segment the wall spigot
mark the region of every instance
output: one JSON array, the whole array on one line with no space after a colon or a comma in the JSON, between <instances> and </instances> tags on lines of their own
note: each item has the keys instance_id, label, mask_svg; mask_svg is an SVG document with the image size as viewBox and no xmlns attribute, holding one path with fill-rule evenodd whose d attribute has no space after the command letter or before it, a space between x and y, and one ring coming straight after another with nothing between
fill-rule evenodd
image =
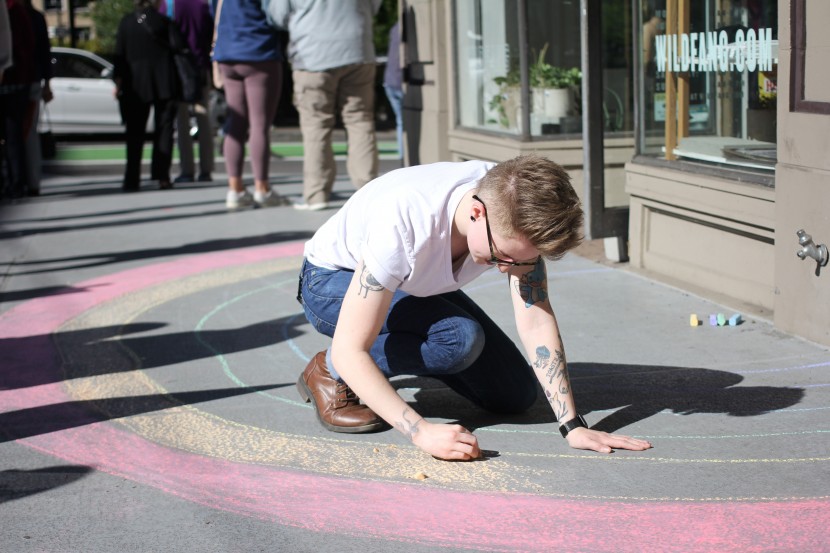
<instances>
[{"instance_id":1,"label":"wall spigot","mask_svg":"<svg viewBox=\"0 0 830 553\"><path fill-rule=\"evenodd\" d=\"M815 274L819 277L821 267L827 265L830 258L827 246L823 244L816 245L811 236L802 229L797 231L797 234L801 248L797 253L798 257L803 260L809 257L815 260L817 263Z\"/></svg>"}]
</instances>

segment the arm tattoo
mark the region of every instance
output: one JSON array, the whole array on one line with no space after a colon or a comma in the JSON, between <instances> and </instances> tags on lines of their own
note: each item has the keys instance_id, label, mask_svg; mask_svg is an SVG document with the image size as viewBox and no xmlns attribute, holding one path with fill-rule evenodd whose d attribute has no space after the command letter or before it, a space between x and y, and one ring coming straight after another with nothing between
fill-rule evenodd
<instances>
[{"instance_id":1,"label":"arm tattoo","mask_svg":"<svg viewBox=\"0 0 830 553\"><path fill-rule=\"evenodd\" d=\"M564 353L560 350L555 350L555 359L551 364L547 372L548 382L552 384L554 379L558 377L564 373L565 369L565 360ZM562 392L567 394L567 389Z\"/></svg>"},{"instance_id":2,"label":"arm tattoo","mask_svg":"<svg viewBox=\"0 0 830 553\"><path fill-rule=\"evenodd\" d=\"M536 303L542 302L546 300L548 296L547 291L547 280L544 262L541 258L532 270L518 277L514 282L515 289L521 298L525 303L525 307L529 308Z\"/></svg>"},{"instance_id":3,"label":"arm tattoo","mask_svg":"<svg viewBox=\"0 0 830 553\"><path fill-rule=\"evenodd\" d=\"M536 348L536 359L533 364L533 367L539 371L543 370L549 365L550 361L550 352L546 346L540 346Z\"/></svg>"},{"instance_id":4,"label":"arm tattoo","mask_svg":"<svg viewBox=\"0 0 830 553\"><path fill-rule=\"evenodd\" d=\"M551 385L554 379L560 376L565 371L565 360L564 353L560 350L555 350L553 360L551 360L551 354L547 347L543 346L539 346L536 350L537 357L532 366L540 372L545 370L545 376ZM562 393L568 393L566 388Z\"/></svg>"},{"instance_id":5,"label":"arm tattoo","mask_svg":"<svg viewBox=\"0 0 830 553\"><path fill-rule=\"evenodd\" d=\"M558 391L552 394L548 389L545 389L546 398L551 406L558 421L565 420L569 412L564 396L568 395L570 391L569 376L567 372L567 365L565 360L564 351L557 349L554 353L552 360L550 352L546 346L539 346L536 350L537 357L533 364L534 368L540 376L543 372L549 384L552 384L557 378L561 379L558 385Z\"/></svg>"},{"instance_id":6,"label":"arm tattoo","mask_svg":"<svg viewBox=\"0 0 830 553\"><path fill-rule=\"evenodd\" d=\"M564 400L559 400L559 394L555 393L551 396L551 394L547 389L545 392L546 397L552 408L555 416L558 421L564 421L568 415L568 409L566 404Z\"/></svg>"},{"instance_id":7,"label":"arm tattoo","mask_svg":"<svg viewBox=\"0 0 830 553\"><path fill-rule=\"evenodd\" d=\"M410 441L413 440L414 436L419 430L419 425L423 418L413 421L407 419L407 413L411 410L407 407L402 414L402 421L395 422L395 427L410 439Z\"/></svg>"},{"instance_id":8,"label":"arm tattoo","mask_svg":"<svg viewBox=\"0 0 830 553\"><path fill-rule=\"evenodd\" d=\"M359 294L366 298L370 291L383 291L383 286L375 279L364 265L361 270L360 279L360 285Z\"/></svg>"}]
</instances>

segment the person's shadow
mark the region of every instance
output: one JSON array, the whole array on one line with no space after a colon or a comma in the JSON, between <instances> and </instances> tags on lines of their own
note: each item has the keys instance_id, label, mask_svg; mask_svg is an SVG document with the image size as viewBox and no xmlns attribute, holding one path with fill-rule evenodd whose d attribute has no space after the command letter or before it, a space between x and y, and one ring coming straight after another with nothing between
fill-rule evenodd
<instances>
[{"instance_id":1,"label":"person's shadow","mask_svg":"<svg viewBox=\"0 0 830 553\"><path fill-rule=\"evenodd\" d=\"M759 415L793 406L802 400L805 390L798 387L754 386L739 386L744 377L734 373L712 369L681 367L590 363L569 363L569 372L578 410L582 414L601 411L613 411L591 427L597 430L614 432L666 410L682 415L701 413L711 413L742 417ZM540 392L538 400L530 410L520 415L496 415L472 407L470 403L442 384L430 379L416 378L395 381L395 387L420 387L421 391L414 393L419 413L426 416L454 419L469 428L477 428L499 424L535 424L555 421L552 411Z\"/></svg>"},{"instance_id":2,"label":"person's shadow","mask_svg":"<svg viewBox=\"0 0 830 553\"><path fill-rule=\"evenodd\" d=\"M85 465L60 465L36 469L9 469L0 471L0 504L10 501L49 491L75 482L92 473L96 469Z\"/></svg>"},{"instance_id":3,"label":"person's shadow","mask_svg":"<svg viewBox=\"0 0 830 553\"><path fill-rule=\"evenodd\" d=\"M41 385L73 378L80 378L133 370L137 368L148 369L175 365L214 357L218 354L227 354L267 347L299 336L304 333L305 320L295 314L232 328L176 331L151 335L140 335L166 327L165 322L135 322L123 325L107 325L99 327L20 337L0 338L0 380L0 390L9 390ZM124 350L134 352L141 360L140 365L130 361L130 357L122 355ZM89 363L90 359L123 359L123 362ZM58 366L55 357L54 344L58 345L62 361Z\"/></svg>"}]
</instances>

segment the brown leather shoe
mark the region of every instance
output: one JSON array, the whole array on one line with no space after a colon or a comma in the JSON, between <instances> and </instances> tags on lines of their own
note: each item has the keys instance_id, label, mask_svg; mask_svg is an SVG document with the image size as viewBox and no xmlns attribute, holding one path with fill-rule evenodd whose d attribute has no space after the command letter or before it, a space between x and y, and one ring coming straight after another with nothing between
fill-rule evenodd
<instances>
[{"instance_id":1,"label":"brown leather shoe","mask_svg":"<svg viewBox=\"0 0 830 553\"><path fill-rule=\"evenodd\" d=\"M326 365L326 352L322 351L315 355L310 361L298 380L297 387L302 399L306 402L312 402L319 421L327 429L334 432L349 433L365 433L380 430L388 425L367 406L359 403L359 399L347 384L338 382L331 377Z\"/></svg>"}]
</instances>

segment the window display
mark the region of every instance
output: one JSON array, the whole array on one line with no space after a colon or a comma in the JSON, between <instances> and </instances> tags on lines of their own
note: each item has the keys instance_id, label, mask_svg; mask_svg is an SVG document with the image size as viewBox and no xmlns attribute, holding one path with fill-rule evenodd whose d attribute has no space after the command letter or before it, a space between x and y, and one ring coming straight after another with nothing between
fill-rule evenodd
<instances>
[{"instance_id":1,"label":"window display","mask_svg":"<svg viewBox=\"0 0 830 553\"><path fill-rule=\"evenodd\" d=\"M579 131L580 121L578 99L581 76L580 65L578 0L555 1L531 0L527 2L527 30L520 36L520 3L516 0L459 0L455 3L458 109L460 126L513 134L522 134L523 114L523 85L529 88L530 132L534 135L549 135ZM527 83L523 83L520 68L523 49L528 57Z\"/></svg>"},{"instance_id":2,"label":"window display","mask_svg":"<svg viewBox=\"0 0 830 553\"><path fill-rule=\"evenodd\" d=\"M776 160L776 103L778 54L777 1L773 0L640 0L642 19L642 49L640 131L640 153L652 154L669 159L688 159L769 171L773 170Z\"/></svg>"},{"instance_id":3,"label":"window display","mask_svg":"<svg viewBox=\"0 0 830 553\"><path fill-rule=\"evenodd\" d=\"M571 138L581 136L582 126L580 95L582 81L580 39L580 1L576 0L456 0L454 6L457 107L459 127L524 136L522 125L529 119L529 134L540 139L567 135ZM605 131L633 131L631 1L605 0L602 5L604 46L603 63ZM521 67L523 54L527 63L526 82L522 79ZM526 24L522 25L522 6L526 6ZM524 109L523 98L528 98L528 107Z\"/></svg>"}]
</instances>

